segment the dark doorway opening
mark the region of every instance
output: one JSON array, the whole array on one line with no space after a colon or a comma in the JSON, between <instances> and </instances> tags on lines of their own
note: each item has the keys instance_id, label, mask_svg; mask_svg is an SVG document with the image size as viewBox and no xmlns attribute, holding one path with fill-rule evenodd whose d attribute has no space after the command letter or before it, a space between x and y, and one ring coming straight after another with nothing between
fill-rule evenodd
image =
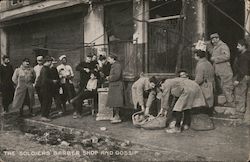
<instances>
[{"instance_id":1,"label":"dark doorway opening","mask_svg":"<svg viewBox=\"0 0 250 162\"><path fill-rule=\"evenodd\" d=\"M209 39L209 35L216 32L219 33L221 40L226 43L229 47L231 52L231 63L232 63L234 59L237 52L236 45L238 40L244 38L244 31L236 24L212 6L209 4L207 4L207 36ZM212 0L214 1L210 1L235 20L244 27L245 11L245 4L244 0Z\"/></svg>"}]
</instances>

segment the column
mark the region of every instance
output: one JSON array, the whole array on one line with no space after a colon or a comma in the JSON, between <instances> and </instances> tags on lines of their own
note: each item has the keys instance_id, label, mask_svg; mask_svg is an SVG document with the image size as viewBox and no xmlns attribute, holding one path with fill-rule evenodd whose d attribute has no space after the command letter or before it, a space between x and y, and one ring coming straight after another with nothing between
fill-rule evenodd
<instances>
[{"instance_id":1,"label":"column","mask_svg":"<svg viewBox=\"0 0 250 162\"><path fill-rule=\"evenodd\" d=\"M134 27L135 31L133 35L134 45L135 50L136 52L135 57L136 61L135 66L136 71L136 75L138 75L142 72L147 72L145 68L147 64L147 50L146 46L147 42L147 24L144 20L148 20L149 14L148 10L149 6L149 1L145 0L133 0L133 5L134 3L133 10L133 15L135 19L134 22Z\"/></svg>"},{"instance_id":2,"label":"column","mask_svg":"<svg viewBox=\"0 0 250 162\"><path fill-rule=\"evenodd\" d=\"M104 7L101 5L93 5L91 4L88 10L89 10L87 15L85 16L84 21L84 43L93 43L99 46L95 46L93 47L97 50L97 54L104 54L103 50L104 51L106 50L104 45L99 45L101 44L105 44L105 39L104 22ZM85 48L85 56L90 52L89 49L90 48Z\"/></svg>"},{"instance_id":3,"label":"column","mask_svg":"<svg viewBox=\"0 0 250 162\"><path fill-rule=\"evenodd\" d=\"M0 52L1 58L3 55L7 55L7 34L5 30L4 29L0 29L0 44L1 44L0 48Z\"/></svg>"}]
</instances>

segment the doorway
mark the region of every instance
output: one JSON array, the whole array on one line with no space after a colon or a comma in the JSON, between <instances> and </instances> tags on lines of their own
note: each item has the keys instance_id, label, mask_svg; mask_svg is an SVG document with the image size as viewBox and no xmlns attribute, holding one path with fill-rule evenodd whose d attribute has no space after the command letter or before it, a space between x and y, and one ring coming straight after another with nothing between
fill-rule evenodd
<instances>
[{"instance_id":1,"label":"doorway","mask_svg":"<svg viewBox=\"0 0 250 162\"><path fill-rule=\"evenodd\" d=\"M228 45L230 49L231 53L231 63L233 63L235 56L237 52L236 46L239 39L243 39L244 37L244 32L239 26L208 3L207 6L207 25L206 23L207 31L207 38L209 38L209 35L216 32L220 35L220 39ZM244 27L245 11L245 4L244 0L213 0L209 1L211 2L227 14L232 18L237 21L240 25Z\"/></svg>"}]
</instances>

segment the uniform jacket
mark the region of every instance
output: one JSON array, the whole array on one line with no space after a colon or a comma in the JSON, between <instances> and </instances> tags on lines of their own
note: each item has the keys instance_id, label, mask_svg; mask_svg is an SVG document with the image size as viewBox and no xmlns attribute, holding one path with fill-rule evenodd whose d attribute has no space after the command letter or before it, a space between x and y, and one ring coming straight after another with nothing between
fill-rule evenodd
<instances>
[{"instance_id":1,"label":"uniform jacket","mask_svg":"<svg viewBox=\"0 0 250 162\"><path fill-rule=\"evenodd\" d=\"M239 55L235 60L233 68L234 66L234 74L236 75L234 75L237 81L242 81L243 79L246 75L250 75L250 51L247 51L241 54L239 54Z\"/></svg>"},{"instance_id":2,"label":"uniform jacket","mask_svg":"<svg viewBox=\"0 0 250 162\"><path fill-rule=\"evenodd\" d=\"M150 85L149 78L145 77L142 77L138 79L132 86L132 100L135 108L139 102L140 107L141 106L151 107L149 106L151 106L153 101L155 100L156 92L154 90L150 91L148 98L146 103L144 103L144 99L143 94L144 92L150 90Z\"/></svg>"},{"instance_id":3,"label":"uniform jacket","mask_svg":"<svg viewBox=\"0 0 250 162\"><path fill-rule=\"evenodd\" d=\"M53 94L52 93L54 82L53 84L53 79L50 67L44 66L43 66L41 70L40 75L38 78L38 80L41 80L38 82L42 83L40 84L41 88L41 91L44 92L48 93L48 96L49 95ZM51 92L49 93L47 92Z\"/></svg>"},{"instance_id":4,"label":"uniform jacket","mask_svg":"<svg viewBox=\"0 0 250 162\"><path fill-rule=\"evenodd\" d=\"M172 79L167 79L162 85L163 92L162 95L161 104L161 108L164 109L168 110L169 106L169 99L170 95L174 96L179 97L177 101L174 106L173 111L179 111L179 112L184 110L189 109L196 107L199 107L206 106L205 98L204 97L201 89L197 83L187 78L174 78Z\"/></svg>"},{"instance_id":5,"label":"uniform jacket","mask_svg":"<svg viewBox=\"0 0 250 162\"><path fill-rule=\"evenodd\" d=\"M58 69L59 76L61 80L61 84L65 84L67 80L72 84L73 83L71 79L74 77L74 74L72 69L70 65L59 64L61 65L57 66L57 71ZM67 79L68 78L70 79Z\"/></svg>"},{"instance_id":6,"label":"uniform jacket","mask_svg":"<svg viewBox=\"0 0 250 162\"><path fill-rule=\"evenodd\" d=\"M210 48L209 51L212 57L214 57L214 60L213 65L215 69L215 74L218 75L223 74L227 74L231 75L232 73L232 69L230 63L230 51L228 47L225 43L220 40L217 45L213 46L211 50Z\"/></svg>"},{"instance_id":7,"label":"uniform jacket","mask_svg":"<svg viewBox=\"0 0 250 162\"><path fill-rule=\"evenodd\" d=\"M16 84L16 87L13 102L13 107L17 109L19 109L21 108L24 101L27 90L28 90L30 101L30 106L33 107L35 102L34 95L34 89L33 84L35 80L36 77L35 72L32 67L24 68L21 64L20 68L17 68L14 73L12 77L12 81Z\"/></svg>"},{"instance_id":8,"label":"uniform jacket","mask_svg":"<svg viewBox=\"0 0 250 162\"><path fill-rule=\"evenodd\" d=\"M215 81L214 76L215 78L214 70L213 66L211 64L208 60L204 58L204 59L199 60L196 66L195 74L196 74L195 78L195 82L200 85L201 88L204 96L206 100L208 107L213 107L214 103L214 93Z\"/></svg>"},{"instance_id":9,"label":"uniform jacket","mask_svg":"<svg viewBox=\"0 0 250 162\"><path fill-rule=\"evenodd\" d=\"M116 61L116 62L111 65L111 68L109 77L108 82L109 80L109 89L107 102L107 106L112 108L115 107L123 107L124 105L124 87L122 79L122 68L119 62Z\"/></svg>"},{"instance_id":10,"label":"uniform jacket","mask_svg":"<svg viewBox=\"0 0 250 162\"><path fill-rule=\"evenodd\" d=\"M0 65L0 91L2 91L2 93L5 93L5 91L12 91L13 93L14 89L14 85L12 79L12 77L14 72L13 68L10 64L6 66L2 65Z\"/></svg>"}]
</instances>

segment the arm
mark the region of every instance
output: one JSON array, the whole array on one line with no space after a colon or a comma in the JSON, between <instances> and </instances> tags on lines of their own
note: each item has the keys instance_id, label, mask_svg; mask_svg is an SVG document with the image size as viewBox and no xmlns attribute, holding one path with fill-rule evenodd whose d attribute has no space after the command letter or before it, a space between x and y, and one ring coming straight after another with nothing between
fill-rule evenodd
<instances>
[{"instance_id":1,"label":"arm","mask_svg":"<svg viewBox=\"0 0 250 162\"><path fill-rule=\"evenodd\" d=\"M73 78L74 76L73 70L72 70L71 66L68 65L68 66L70 73L70 78Z\"/></svg>"},{"instance_id":2,"label":"arm","mask_svg":"<svg viewBox=\"0 0 250 162\"><path fill-rule=\"evenodd\" d=\"M19 73L17 68L14 72L13 76L12 77L12 81L15 82L13 83L17 85L18 83L18 74L19 76L18 72Z\"/></svg>"},{"instance_id":3,"label":"arm","mask_svg":"<svg viewBox=\"0 0 250 162\"><path fill-rule=\"evenodd\" d=\"M120 64L116 64L116 66L113 66L111 69L112 73L110 73L110 77L109 75L108 79L111 83L112 82L119 81L120 80L122 71L121 66Z\"/></svg>"},{"instance_id":4,"label":"arm","mask_svg":"<svg viewBox=\"0 0 250 162\"><path fill-rule=\"evenodd\" d=\"M138 84L137 88L136 89L136 94L138 98L139 105L143 107L144 107L144 101L143 94L144 84Z\"/></svg>"},{"instance_id":5,"label":"arm","mask_svg":"<svg viewBox=\"0 0 250 162\"><path fill-rule=\"evenodd\" d=\"M228 47L226 46L228 45L221 45L221 52L220 50L221 54L219 56L215 57L214 58L214 62L217 63L222 63L230 60L230 51Z\"/></svg>"},{"instance_id":6,"label":"arm","mask_svg":"<svg viewBox=\"0 0 250 162\"><path fill-rule=\"evenodd\" d=\"M196 68L195 82L200 85L204 82L204 81L203 74L204 76L203 72L204 72L202 67L198 65Z\"/></svg>"},{"instance_id":7,"label":"arm","mask_svg":"<svg viewBox=\"0 0 250 162\"><path fill-rule=\"evenodd\" d=\"M162 94L161 103L161 110L165 110L165 111L169 109L169 103L170 89L169 87L166 87L163 92Z\"/></svg>"},{"instance_id":8,"label":"arm","mask_svg":"<svg viewBox=\"0 0 250 162\"><path fill-rule=\"evenodd\" d=\"M156 98L156 91L154 90L152 90L149 95L148 99L146 103L146 108L150 108L153 102Z\"/></svg>"}]
</instances>

